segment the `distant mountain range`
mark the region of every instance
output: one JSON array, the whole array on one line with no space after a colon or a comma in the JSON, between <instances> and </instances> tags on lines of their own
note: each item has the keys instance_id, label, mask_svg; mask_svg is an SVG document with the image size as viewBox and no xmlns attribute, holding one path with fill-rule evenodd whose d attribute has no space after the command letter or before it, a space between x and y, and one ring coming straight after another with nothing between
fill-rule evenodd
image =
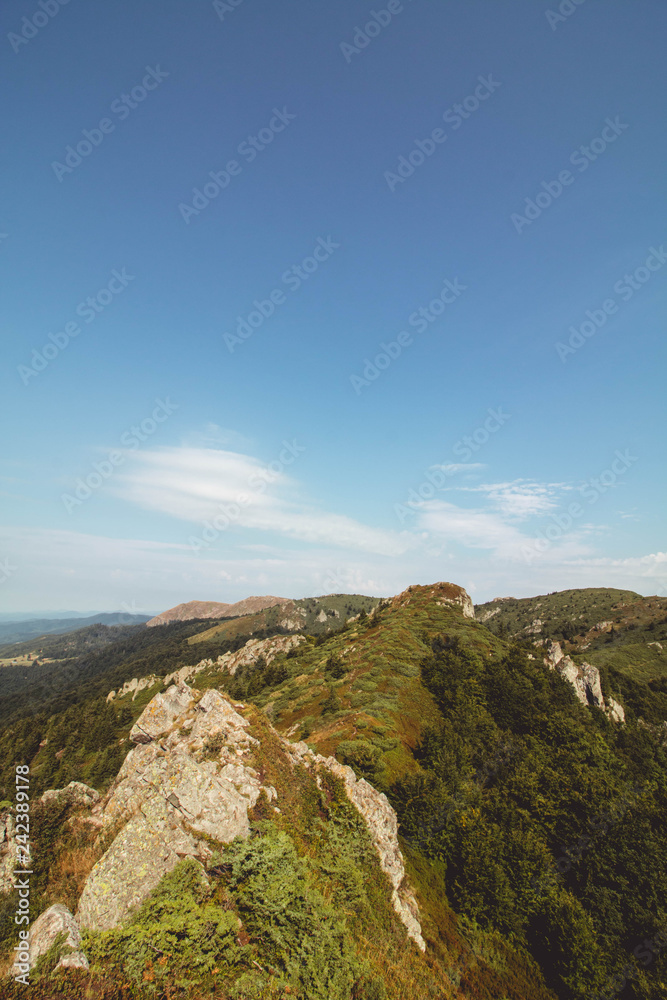
<instances>
[{"instance_id":1,"label":"distant mountain range","mask_svg":"<svg viewBox=\"0 0 667 1000\"><path fill-rule=\"evenodd\" d=\"M0 623L0 643L22 642L45 635L63 634L93 625L134 625L148 622L148 616L142 615L134 615L121 612L99 614L87 617L75 617L67 619L39 619L7 621Z\"/></svg>"}]
</instances>

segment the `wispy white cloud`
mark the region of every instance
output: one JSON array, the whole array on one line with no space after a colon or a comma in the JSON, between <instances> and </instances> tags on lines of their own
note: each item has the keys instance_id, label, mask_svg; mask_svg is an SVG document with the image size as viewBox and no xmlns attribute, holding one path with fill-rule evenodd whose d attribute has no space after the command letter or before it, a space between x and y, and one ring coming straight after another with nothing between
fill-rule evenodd
<instances>
[{"instance_id":1,"label":"wispy white cloud","mask_svg":"<svg viewBox=\"0 0 667 1000\"><path fill-rule=\"evenodd\" d=\"M266 466L253 457L235 452L209 448L173 447L156 451L133 453L131 470L119 478L116 494L147 509L159 511L188 522L202 524L215 518L222 511L234 511L230 520L234 527L264 532L273 532L310 544L323 544L387 555L401 555L414 543L407 532L394 532L370 527L341 514L320 510L305 498L297 484L287 473L279 460ZM294 456L286 454L285 459L294 460Z\"/></svg>"},{"instance_id":2,"label":"wispy white cloud","mask_svg":"<svg viewBox=\"0 0 667 1000\"><path fill-rule=\"evenodd\" d=\"M512 481L496 483L484 483L474 486L451 486L448 491L472 492L484 494L495 509L502 515L510 518L522 520L527 518L546 514L558 507L561 495L572 487L564 483L541 483L525 479L517 479Z\"/></svg>"}]
</instances>

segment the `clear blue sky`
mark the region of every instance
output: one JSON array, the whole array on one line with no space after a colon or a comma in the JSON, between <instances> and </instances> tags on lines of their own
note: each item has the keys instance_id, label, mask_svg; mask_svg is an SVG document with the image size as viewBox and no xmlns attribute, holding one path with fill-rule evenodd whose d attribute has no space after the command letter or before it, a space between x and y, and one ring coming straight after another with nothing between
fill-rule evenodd
<instances>
[{"instance_id":1,"label":"clear blue sky","mask_svg":"<svg viewBox=\"0 0 667 1000\"><path fill-rule=\"evenodd\" d=\"M664 407L667 216L665 128L667 9L660 0L599 0L557 5L532 0L363 2L92 2L11 0L0 13L5 110L1 207L5 416L0 591L3 609L158 610L189 599L234 600L255 592L292 596L338 591L392 594L412 584L447 578L466 587L476 600L591 585L628 587L650 595L667 588L664 530Z\"/></svg>"}]
</instances>

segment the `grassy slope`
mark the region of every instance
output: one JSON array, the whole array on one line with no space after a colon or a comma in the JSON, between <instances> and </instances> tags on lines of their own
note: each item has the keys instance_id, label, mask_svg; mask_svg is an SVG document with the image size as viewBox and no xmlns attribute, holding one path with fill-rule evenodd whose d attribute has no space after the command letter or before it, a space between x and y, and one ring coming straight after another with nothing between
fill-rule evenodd
<instances>
[{"instance_id":1,"label":"grassy slope","mask_svg":"<svg viewBox=\"0 0 667 1000\"><path fill-rule=\"evenodd\" d=\"M584 658L598 667L608 667L620 671L641 682L667 676L667 598L641 597L633 592L599 588L589 588L554 593L521 600L510 599L476 606L476 617L497 635L500 631L510 637L520 636L536 639L556 639L564 643L564 648L578 659ZM569 640L564 642L563 630L570 625ZM537 618L543 624L529 632Z\"/></svg>"}]
</instances>

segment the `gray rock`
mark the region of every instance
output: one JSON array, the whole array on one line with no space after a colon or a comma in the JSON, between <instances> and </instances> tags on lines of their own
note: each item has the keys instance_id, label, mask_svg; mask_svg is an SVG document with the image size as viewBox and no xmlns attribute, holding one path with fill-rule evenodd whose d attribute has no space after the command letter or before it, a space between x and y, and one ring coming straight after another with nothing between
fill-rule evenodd
<instances>
[{"instance_id":1,"label":"gray rock","mask_svg":"<svg viewBox=\"0 0 667 1000\"><path fill-rule=\"evenodd\" d=\"M263 788L256 771L242 762L245 755L258 742L247 733L248 723L220 693L209 688L197 703L195 692L183 684L155 697L143 714L143 727L160 738L138 743L127 755L116 780L104 800L95 809L105 830L120 831L85 883L78 910L81 927L103 931L124 922L182 857L207 858L212 852L208 840L224 843L249 834L248 809L256 804ZM269 801L275 797L275 789L268 789ZM215 738L215 751L209 751L211 738Z\"/></svg>"},{"instance_id":2,"label":"gray rock","mask_svg":"<svg viewBox=\"0 0 667 1000\"><path fill-rule=\"evenodd\" d=\"M81 782L71 781L64 789L48 790L44 792L39 801L43 804L53 804L65 801L72 805L87 807L92 806L100 800L100 794L94 789Z\"/></svg>"},{"instance_id":3,"label":"gray rock","mask_svg":"<svg viewBox=\"0 0 667 1000\"><path fill-rule=\"evenodd\" d=\"M173 726L177 718L185 713L190 705L192 698L192 691L184 684L170 686L166 692L157 694L149 703L131 730L129 738L132 743L147 743L168 732Z\"/></svg>"},{"instance_id":4,"label":"gray rock","mask_svg":"<svg viewBox=\"0 0 667 1000\"><path fill-rule=\"evenodd\" d=\"M81 937L79 929L74 917L66 907L60 904L55 904L41 914L31 926L29 934L29 951L31 968L36 963L40 956L46 954L62 932L66 935L62 948L69 953L61 957L57 967L74 967L88 969L89 964L87 959L81 950Z\"/></svg>"},{"instance_id":5,"label":"gray rock","mask_svg":"<svg viewBox=\"0 0 667 1000\"><path fill-rule=\"evenodd\" d=\"M165 840L162 830L156 828L140 813L128 822L114 841L111 847L97 863L86 880L77 911L77 919L81 928L98 931L110 929L127 920L159 883L162 877L173 869L181 858Z\"/></svg>"},{"instance_id":6,"label":"gray rock","mask_svg":"<svg viewBox=\"0 0 667 1000\"><path fill-rule=\"evenodd\" d=\"M14 871L17 866L17 851L14 836L14 821L11 812L7 811L0 814L0 893L11 892L14 886Z\"/></svg>"}]
</instances>

